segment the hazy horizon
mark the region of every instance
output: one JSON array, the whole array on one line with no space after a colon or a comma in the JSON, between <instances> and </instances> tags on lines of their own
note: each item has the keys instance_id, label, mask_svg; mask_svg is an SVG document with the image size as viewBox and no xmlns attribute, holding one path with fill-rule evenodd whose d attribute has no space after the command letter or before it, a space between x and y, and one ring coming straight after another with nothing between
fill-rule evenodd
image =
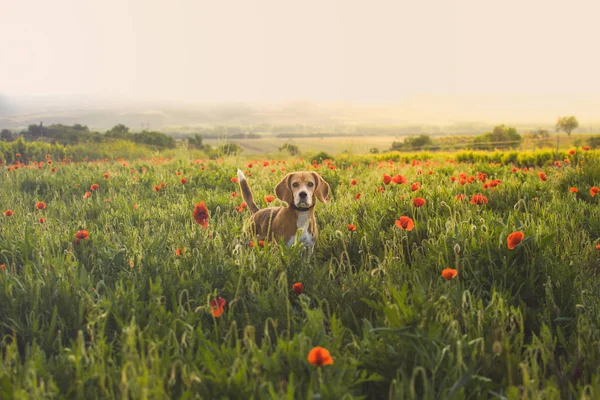
<instances>
[{"instance_id":1,"label":"hazy horizon","mask_svg":"<svg viewBox=\"0 0 600 400\"><path fill-rule=\"evenodd\" d=\"M258 109L278 107L296 103L313 104L326 110L346 107L382 115L382 121L528 121L533 122L554 121L558 115L577 115L582 123L600 122L600 57L596 53L596 16L600 14L598 1L561 2L509 0L498 4L470 0L417 2L397 1L307 1L300 3L264 0L229 3L183 0L176 4L142 0L91 2L60 0L32 5L16 1L2 5L3 21L0 25L0 117L9 117L24 109L33 114L59 109L123 108L172 107L189 108L219 104L247 104Z\"/></svg>"}]
</instances>

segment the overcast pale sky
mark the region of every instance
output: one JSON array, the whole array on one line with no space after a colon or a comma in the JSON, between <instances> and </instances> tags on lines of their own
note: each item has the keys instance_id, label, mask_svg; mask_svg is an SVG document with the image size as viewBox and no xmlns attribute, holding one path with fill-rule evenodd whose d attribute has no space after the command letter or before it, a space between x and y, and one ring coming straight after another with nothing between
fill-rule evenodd
<instances>
[{"instance_id":1,"label":"overcast pale sky","mask_svg":"<svg viewBox=\"0 0 600 400\"><path fill-rule=\"evenodd\" d=\"M0 7L0 92L9 95L61 95L74 94L114 96L121 98L190 101L278 101L282 100L347 101L365 103L395 102L414 94L488 94L600 93L600 57L598 53L600 1L452 0L431 1L277 0L203 1L106 0L100 1L63 0L43 1L1 1Z\"/></svg>"}]
</instances>

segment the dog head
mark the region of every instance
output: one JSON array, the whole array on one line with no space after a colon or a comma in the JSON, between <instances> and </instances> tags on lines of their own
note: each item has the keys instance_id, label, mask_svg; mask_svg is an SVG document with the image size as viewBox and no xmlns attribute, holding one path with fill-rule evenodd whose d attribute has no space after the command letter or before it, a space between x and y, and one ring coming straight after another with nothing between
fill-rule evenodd
<instances>
[{"instance_id":1,"label":"dog head","mask_svg":"<svg viewBox=\"0 0 600 400\"><path fill-rule=\"evenodd\" d=\"M302 209L308 209L314 207L317 198L322 202L326 202L328 197L330 188L328 183L324 181L318 173L302 171L300 172L288 173L280 182L275 189L276 194L279 199L285 201L291 206Z\"/></svg>"}]
</instances>

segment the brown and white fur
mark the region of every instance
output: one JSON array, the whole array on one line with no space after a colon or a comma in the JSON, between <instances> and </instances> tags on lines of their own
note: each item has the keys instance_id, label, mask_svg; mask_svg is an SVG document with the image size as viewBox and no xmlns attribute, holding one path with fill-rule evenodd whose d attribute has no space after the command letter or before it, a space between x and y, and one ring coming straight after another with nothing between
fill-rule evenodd
<instances>
[{"instance_id":1,"label":"brown and white fur","mask_svg":"<svg viewBox=\"0 0 600 400\"><path fill-rule=\"evenodd\" d=\"M330 188L328 183L324 181L318 173L302 171L287 174L274 189L278 198L287 203L288 207L271 207L260 210L254 201L250 188L242 171L238 169L238 177L243 199L252 213L249 222L249 226L253 234L259 238L277 242L281 239L289 246L295 243L298 229L303 229L298 240L312 248L318 236L318 230L314 213L314 207L317 200L326 203Z\"/></svg>"}]
</instances>

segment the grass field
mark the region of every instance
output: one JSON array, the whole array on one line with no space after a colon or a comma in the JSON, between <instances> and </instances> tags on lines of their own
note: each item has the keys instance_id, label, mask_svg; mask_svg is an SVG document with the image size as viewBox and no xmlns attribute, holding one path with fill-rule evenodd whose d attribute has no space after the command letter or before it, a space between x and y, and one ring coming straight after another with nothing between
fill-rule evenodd
<instances>
[{"instance_id":1,"label":"grass field","mask_svg":"<svg viewBox=\"0 0 600 400\"><path fill-rule=\"evenodd\" d=\"M79 163L59 162L1 167L0 205L0 399L76 398L329 399L600 399L600 250L600 208L593 187L600 185L600 152L578 150L560 163L527 169L508 162L458 162L454 155L412 155L408 161L395 155L338 157L311 167L310 160L234 158L210 161L189 159L184 153L174 159L112 160ZM250 213L241 209L238 185L231 180L238 166L245 171L260 208L286 172L309 169L319 172L331 187L329 202L315 206L320 235L311 258L307 258L301 246L259 245L241 231ZM195 204L206 203L208 219L194 219ZM332 359L309 356L314 347L326 348ZM514 155L498 156L498 160L518 160Z\"/></svg>"}]
</instances>

